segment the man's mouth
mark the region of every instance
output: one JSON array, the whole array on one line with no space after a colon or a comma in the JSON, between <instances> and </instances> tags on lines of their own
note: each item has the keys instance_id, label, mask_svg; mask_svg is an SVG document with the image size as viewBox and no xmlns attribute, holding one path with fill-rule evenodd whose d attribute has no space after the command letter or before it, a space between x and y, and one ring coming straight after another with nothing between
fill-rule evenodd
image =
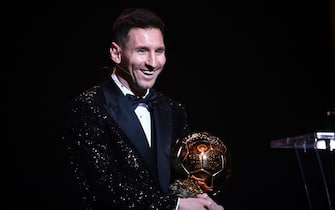
<instances>
[{"instance_id":1,"label":"man's mouth","mask_svg":"<svg viewBox=\"0 0 335 210\"><path fill-rule=\"evenodd\" d=\"M142 70L143 73L147 75L153 75L154 71L155 70Z\"/></svg>"}]
</instances>

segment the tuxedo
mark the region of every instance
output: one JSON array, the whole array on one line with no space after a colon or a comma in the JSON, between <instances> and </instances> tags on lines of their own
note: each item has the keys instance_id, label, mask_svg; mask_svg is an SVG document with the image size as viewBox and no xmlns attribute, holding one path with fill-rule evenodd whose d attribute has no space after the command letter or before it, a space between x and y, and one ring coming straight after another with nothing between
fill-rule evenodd
<instances>
[{"instance_id":1,"label":"tuxedo","mask_svg":"<svg viewBox=\"0 0 335 210\"><path fill-rule=\"evenodd\" d=\"M71 101L67 110L64 121L64 131L62 139L66 147L69 160L74 172L83 196L83 200L87 209L142 209L175 209L177 202L177 197L169 192L169 184L176 178L170 164L170 149L177 139L189 135L189 126L187 122L187 116L184 106L155 90L150 88L157 96L156 106L151 110L152 132L152 146L148 144L145 134L130 102L111 78L107 78L104 82L85 91Z\"/></svg>"}]
</instances>

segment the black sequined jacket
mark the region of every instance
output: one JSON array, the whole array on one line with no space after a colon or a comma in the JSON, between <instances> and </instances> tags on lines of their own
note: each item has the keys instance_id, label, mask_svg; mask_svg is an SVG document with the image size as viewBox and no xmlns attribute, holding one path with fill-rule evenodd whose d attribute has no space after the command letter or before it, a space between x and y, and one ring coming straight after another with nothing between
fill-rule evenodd
<instances>
[{"instance_id":1,"label":"black sequined jacket","mask_svg":"<svg viewBox=\"0 0 335 210\"><path fill-rule=\"evenodd\" d=\"M66 147L69 162L73 167L83 198L86 209L115 209L122 210L136 209L140 210L149 209L171 210L176 208L177 197L168 191L168 185L174 180L174 174L170 167L170 148L176 139L186 136L190 132L184 107L179 103L175 102L153 89L158 95L157 107L152 111L154 132L153 145L149 147L143 131L135 113L131 110L129 102L112 80L108 79L100 85L95 86L81 94L72 101L65 115L64 128L62 139Z\"/></svg>"}]
</instances>

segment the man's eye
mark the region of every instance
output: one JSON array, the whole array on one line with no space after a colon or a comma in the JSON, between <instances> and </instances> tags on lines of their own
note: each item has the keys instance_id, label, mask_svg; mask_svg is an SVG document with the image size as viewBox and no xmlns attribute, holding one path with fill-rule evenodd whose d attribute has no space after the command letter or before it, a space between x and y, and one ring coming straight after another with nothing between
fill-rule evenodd
<instances>
[{"instance_id":1,"label":"man's eye","mask_svg":"<svg viewBox=\"0 0 335 210\"><path fill-rule=\"evenodd\" d=\"M155 53L159 54L164 54L166 52L164 50L160 50Z\"/></svg>"},{"instance_id":2,"label":"man's eye","mask_svg":"<svg viewBox=\"0 0 335 210\"><path fill-rule=\"evenodd\" d=\"M139 49L137 50L139 54L140 52L142 54L146 52L146 50L144 49Z\"/></svg>"}]
</instances>

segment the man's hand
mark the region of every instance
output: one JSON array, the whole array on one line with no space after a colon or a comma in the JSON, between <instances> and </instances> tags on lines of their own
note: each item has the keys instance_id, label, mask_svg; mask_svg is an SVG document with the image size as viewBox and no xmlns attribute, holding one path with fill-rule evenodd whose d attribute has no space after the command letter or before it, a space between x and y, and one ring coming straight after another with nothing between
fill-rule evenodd
<instances>
[{"instance_id":1,"label":"man's hand","mask_svg":"<svg viewBox=\"0 0 335 210\"><path fill-rule=\"evenodd\" d=\"M209 197L207 193L202 193L204 194L199 194L194 198L181 198L179 204L178 210L195 210L193 209L200 210L224 210L224 208L220 205L219 205Z\"/></svg>"}]
</instances>

